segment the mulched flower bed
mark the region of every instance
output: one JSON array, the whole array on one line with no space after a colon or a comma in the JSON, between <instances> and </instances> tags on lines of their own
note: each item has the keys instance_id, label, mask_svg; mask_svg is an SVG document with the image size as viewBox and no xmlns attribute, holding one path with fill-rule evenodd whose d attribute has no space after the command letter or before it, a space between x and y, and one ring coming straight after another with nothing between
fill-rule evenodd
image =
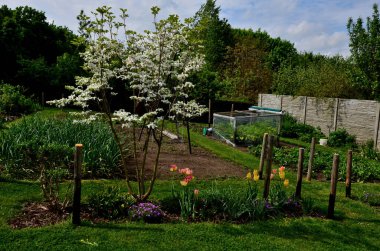
<instances>
[{"instance_id":1,"label":"mulched flower bed","mask_svg":"<svg viewBox=\"0 0 380 251\"><path fill-rule=\"evenodd\" d=\"M41 203L27 202L24 206L20 214L14 218L9 221L9 225L14 229L19 229L29 227L37 227L55 224L60 222L66 219L70 216L70 213L66 211L59 212L50 210L47 203Z\"/></svg>"}]
</instances>

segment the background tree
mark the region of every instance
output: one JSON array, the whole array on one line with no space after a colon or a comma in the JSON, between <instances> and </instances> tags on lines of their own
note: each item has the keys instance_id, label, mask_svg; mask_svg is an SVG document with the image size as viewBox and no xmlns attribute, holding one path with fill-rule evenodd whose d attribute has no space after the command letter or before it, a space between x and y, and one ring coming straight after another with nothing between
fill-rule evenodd
<instances>
[{"instance_id":1,"label":"background tree","mask_svg":"<svg viewBox=\"0 0 380 251\"><path fill-rule=\"evenodd\" d=\"M297 66L286 65L280 68L278 72L275 75L273 89L276 94L301 96L324 97L349 98L354 98L358 97L358 93L354 91L350 74L351 64L346 60L340 56L330 57L319 55L314 56L313 54L307 53L300 55L299 62Z\"/></svg>"},{"instance_id":2,"label":"background tree","mask_svg":"<svg viewBox=\"0 0 380 251\"><path fill-rule=\"evenodd\" d=\"M380 100L380 23L378 5L374 3L372 17L367 17L365 29L362 18L358 18L355 24L352 18L349 18L347 25L348 32L350 37L350 49L353 62L358 68L354 74L357 82L356 85L362 90L367 90L363 93L365 98L370 99L376 99ZM358 70L363 72L361 74Z\"/></svg>"},{"instance_id":3,"label":"background tree","mask_svg":"<svg viewBox=\"0 0 380 251\"><path fill-rule=\"evenodd\" d=\"M255 101L259 93L264 93L268 92L271 86L272 78L271 80L272 74L271 69L267 67L265 60L268 53L261 48L260 49L259 41L251 37L240 38L234 46L229 48L224 62L223 73L223 81L225 85L224 92L224 97L230 100L249 101Z\"/></svg>"},{"instance_id":4,"label":"background tree","mask_svg":"<svg viewBox=\"0 0 380 251\"><path fill-rule=\"evenodd\" d=\"M202 51L205 56L205 66L211 71L217 71L223 62L228 46L233 46L233 37L230 24L229 24L227 19L220 19L219 15L221 8L216 6L216 0L207 0L196 13L194 19L194 26L197 31L197 35L201 41L203 47Z\"/></svg>"},{"instance_id":5,"label":"background tree","mask_svg":"<svg viewBox=\"0 0 380 251\"><path fill-rule=\"evenodd\" d=\"M3 62L6 62L0 70L0 80L15 85L20 85L25 88L29 94L35 94L40 95L42 91L48 96L56 97L62 94L65 84L74 84L74 76L81 73L79 51L80 48L70 43L76 36L67 28L57 26L46 21L45 14L30 7L18 7L13 10L4 5L0 9L0 45ZM60 67L65 65L64 70Z\"/></svg>"}]
</instances>

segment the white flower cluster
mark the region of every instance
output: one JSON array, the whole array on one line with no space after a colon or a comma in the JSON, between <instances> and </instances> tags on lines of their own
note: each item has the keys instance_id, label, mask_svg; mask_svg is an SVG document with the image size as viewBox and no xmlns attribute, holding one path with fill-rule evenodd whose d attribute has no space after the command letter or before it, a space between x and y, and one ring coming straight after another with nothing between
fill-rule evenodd
<instances>
[{"instance_id":1,"label":"white flower cluster","mask_svg":"<svg viewBox=\"0 0 380 251\"><path fill-rule=\"evenodd\" d=\"M159 120L176 116L187 118L200 115L205 111L204 107L200 106L194 101L187 101L189 92L194 85L187 80L190 74L200 69L204 62L203 57L198 52L199 45L190 38L191 29L189 23L182 23L177 15L170 16L166 19L154 22L155 26L155 31L146 31L142 34L126 30L126 10L123 8L121 17L123 22L118 22L109 7L101 7L94 13L95 17L93 21L90 17L82 16L83 20L89 24L85 30L85 34L87 47L85 52L81 54L84 61L84 68L88 73L88 77L76 77L76 86L67 87L72 92L69 97L49 102L58 106L73 104L88 110L91 103L104 104L99 106L107 111L110 111L107 95L116 95L110 83L111 79L119 78L126 81L127 85L134 90L134 95L130 97L139 105L143 105L147 112L141 116L120 110L113 113L113 120L119 120L125 127L136 123L143 124L154 130ZM124 28L126 35L125 42L117 40L119 28ZM158 8L153 12L155 19Z\"/></svg>"}]
</instances>

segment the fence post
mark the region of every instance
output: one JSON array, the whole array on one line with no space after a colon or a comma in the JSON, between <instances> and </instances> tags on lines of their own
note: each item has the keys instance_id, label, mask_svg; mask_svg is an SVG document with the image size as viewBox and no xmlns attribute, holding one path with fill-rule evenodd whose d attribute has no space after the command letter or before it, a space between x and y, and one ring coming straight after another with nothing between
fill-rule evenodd
<instances>
[{"instance_id":1,"label":"fence post","mask_svg":"<svg viewBox=\"0 0 380 251\"><path fill-rule=\"evenodd\" d=\"M306 95L304 101L305 102L304 107L303 123L304 124L306 124L307 112L307 106L308 98Z\"/></svg>"},{"instance_id":2,"label":"fence post","mask_svg":"<svg viewBox=\"0 0 380 251\"><path fill-rule=\"evenodd\" d=\"M335 106L334 117L334 131L338 130L337 129L338 120L339 110L339 100L340 102L339 98L336 98Z\"/></svg>"},{"instance_id":3,"label":"fence post","mask_svg":"<svg viewBox=\"0 0 380 251\"><path fill-rule=\"evenodd\" d=\"M41 104L43 108L45 105L45 94L43 91L41 94Z\"/></svg>"},{"instance_id":4,"label":"fence post","mask_svg":"<svg viewBox=\"0 0 380 251\"><path fill-rule=\"evenodd\" d=\"M311 181L312 169L314 159L315 149L315 139L316 141L315 137L312 137L312 139L310 149L310 153L308 165L307 180L308 181L310 182Z\"/></svg>"},{"instance_id":5,"label":"fence post","mask_svg":"<svg viewBox=\"0 0 380 251\"><path fill-rule=\"evenodd\" d=\"M73 203L72 207L73 209L72 224L76 225L80 225L81 222L80 217L80 212L81 204L80 206L81 194L81 174L83 155L82 148L83 150L83 145L81 144L76 144L75 146L74 167L74 184Z\"/></svg>"},{"instance_id":6,"label":"fence post","mask_svg":"<svg viewBox=\"0 0 380 251\"><path fill-rule=\"evenodd\" d=\"M297 175L297 183L296 188L295 197L299 199L301 198L302 178L303 167L304 153L304 148L299 148L298 168Z\"/></svg>"},{"instance_id":7,"label":"fence post","mask_svg":"<svg viewBox=\"0 0 380 251\"><path fill-rule=\"evenodd\" d=\"M266 199L268 198L270 186L271 167L272 165L272 154L273 148L274 136L270 135L268 138L267 150L266 153L267 153L266 160L266 174L264 182L264 189L263 198Z\"/></svg>"},{"instance_id":8,"label":"fence post","mask_svg":"<svg viewBox=\"0 0 380 251\"><path fill-rule=\"evenodd\" d=\"M259 179L263 179L263 168L265 160L266 151L268 139L268 133L264 133L262 145L260 160L259 168L258 172L259 176Z\"/></svg>"},{"instance_id":9,"label":"fence post","mask_svg":"<svg viewBox=\"0 0 380 251\"><path fill-rule=\"evenodd\" d=\"M351 196L351 179L352 161L352 150L348 150L347 154L347 158L346 175L346 197L350 198Z\"/></svg>"},{"instance_id":10,"label":"fence post","mask_svg":"<svg viewBox=\"0 0 380 251\"><path fill-rule=\"evenodd\" d=\"M378 103L377 106L376 119L374 129L375 129L374 136L374 150L377 150L378 144L379 135L380 119L380 103Z\"/></svg>"},{"instance_id":11,"label":"fence post","mask_svg":"<svg viewBox=\"0 0 380 251\"><path fill-rule=\"evenodd\" d=\"M333 219L334 217L334 211L336 195L337 179L338 174L339 158L339 154L334 154L332 171L331 174L331 183L329 201L327 218L329 219Z\"/></svg>"},{"instance_id":12,"label":"fence post","mask_svg":"<svg viewBox=\"0 0 380 251\"><path fill-rule=\"evenodd\" d=\"M208 111L209 109L208 120L208 128L212 127L211 126L211 100L209 97L209 107Z\"/></svg>"}]
</instances>

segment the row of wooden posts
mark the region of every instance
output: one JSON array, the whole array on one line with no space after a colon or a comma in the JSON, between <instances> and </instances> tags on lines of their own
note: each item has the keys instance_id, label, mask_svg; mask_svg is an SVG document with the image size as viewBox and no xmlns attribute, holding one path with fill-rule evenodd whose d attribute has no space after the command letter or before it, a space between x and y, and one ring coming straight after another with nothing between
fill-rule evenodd
<instances>
[{"instance_id":1,"label":"row of wooden posts","mask_svg":"<svg viewBox=\"0 0 380 251\"><path fill-rule=\"evenodd\" d=\"M263 137L263 141L260 160L259 169L258 171L260 179L263 179L263 172L265 162L266 164L266 168L265 172L263 197L266 199L268 197L270 188L270 177L272 170L273 151L274 141L275 137L266 133L265 133ZM329 200L327 218L332 219L334 218L334 211L336 195L336 191L338 175L339 159L339 154L334 154L333 159ZM299 148L299 152L297 174L297 179L295 195L296 198L301 199L301 193L303 173L304 152L305 148ZM346 197L351 197L351 181L352 159L352 150L348 150L347 154L346 177ZM312 138L309 160L308 165L307 177L307 181L311 181L312 168L315 154L315 138Z\"/></svg>"},{"instance_id":2,"label":"row of wooden posts","mask_svg":"<svg viewBox=\"0 0 380 251\"><path fill-rule=\"evenodd\" d=\"M81 197L81 173L83 157L83 144L75 144L74 169L74 181L73 204L72 208L73 210L72 223L75 225L80 225L80 213L81 207L80 203ZM274 136L265 133L263 137L263 141L259 167L259 178L263 180L263 172L265 162L266 164L264 184L264 191L263 196L266 200L269 196L270 184L270 177L272 170L273 151L274 141ZM339 161L339 154L334 154L331 176L331 183L327 218L334 219L334 211L335 203ZM297 175L297 182L296 186L295 197L301 199L301 195L304 153L304 148L299 148L299 153ZM352 150L349 150L347 154L346 185L346 197L351 197L351 180L352 158ZM308 164L307 181L311 181L311 176L314 156L315 154L315 138L312 138L310 150L310 155Z\"/></svg>"}]
</instances>

